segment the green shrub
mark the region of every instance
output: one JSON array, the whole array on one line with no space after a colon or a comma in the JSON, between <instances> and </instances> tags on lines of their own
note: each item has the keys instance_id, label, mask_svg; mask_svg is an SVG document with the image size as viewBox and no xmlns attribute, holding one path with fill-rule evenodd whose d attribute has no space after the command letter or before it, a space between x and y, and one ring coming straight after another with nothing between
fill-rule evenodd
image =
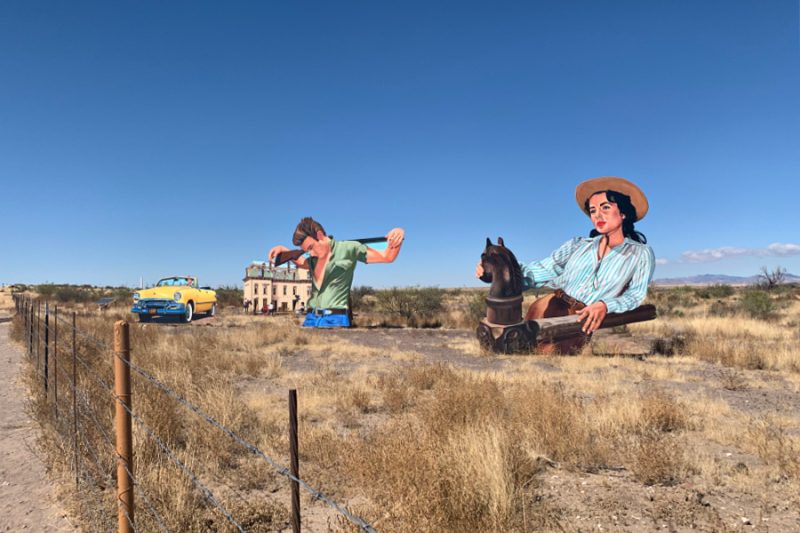
<instances>
[{"instance_id":1,"label":"green shrub","mask_svg":"<svg viewBox=\"0 0 800 533\"><path fill-rule=\"evenodd\" d=\"M719 300L711 304L709 310L709 314L713 316L722 317L728 317L734 315L736 312L736 306L730 303L724 302Z\"/></svg>"},{"instance_id":2,"label":"green shrub","mask_svg":"<svg viewBox=\"0 0 800 533\"><path fill-rule=\"evenodd\" d=\"M215 289L218 307L227 307L229 306L238 307L242 305L244 300L243 289L233 286L222 286Z\"/></svg>"},{"instance_id":3,"label":"green shrub","mask_svg":"<svg viewBox=\"0 0 800 533\"><path fill-rule=\"evenodd\" d=\"M471 294L467 303L467 317L472 321L477 322L486 316L486 294L482 292Z\"/></svg>"},{"instance_id":4,"label":"green shrub","mask_svg":"<svg viewBox=\"0 0 800 533\"><path fill-rule=\"evenodd\" d=\"M374 305L373 299L365 297L374 295L376 291L370 286L358 286L351 289L350 296L350 301L352 309L358 311L363 311L372 308Z\"/></svg>"},{"instance_id":5,"label":"green shrub","mask_svg":"<svg viewBox=\"0 0 800 533\"><path fill-rule=\"evenodd\" d=\"M375 294L378 310L389 315L403 318L409 326L416 327L432 317L443 309L443 298L445 293L443 289L433 287L415 288L395 288L379 291Z\"/></svg>"},{"instance_id":6,"label":"green shrub","mask_svg":"<svg viewBox=\"0 0 800 533\"><path fill-rule=\"evenodd\" d=\"M767 293L761 290L748 290L743 295L739 305L742 311L753 318L764 319L769 319L775 314L775 304Z\"/></svg>"},{"instance_id":7,"label":"green shrub","mask_svg":"<svg viewBox=\"0 0 800 533\"><path fill-rule=\"evenodd\" d=\"M703 299L717 299L726 298L732 296L735 292L734 288L729 285L721 284L716 284L704 287L703 287L696 290L697 296Z\"/></svg>"}]
</instances>

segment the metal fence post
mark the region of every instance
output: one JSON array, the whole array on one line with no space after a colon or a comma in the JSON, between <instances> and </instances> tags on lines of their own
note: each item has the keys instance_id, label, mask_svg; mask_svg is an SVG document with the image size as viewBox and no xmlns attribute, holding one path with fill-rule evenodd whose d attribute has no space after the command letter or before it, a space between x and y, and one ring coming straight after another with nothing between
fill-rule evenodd
<instances>
[{"instance_id":1,"label":"metal fence post","mask_svg":"<svg viewBox=\"0 0 800 533\"><path fill-rule=\"evenodd\" d=\"M129 324L121 320L114 324L114 368L116 404L116 443L118 459L117 464L118 533L132 533L134 521L133 474L132 454L131 421L130 411L131 407L130 370L128 364L130 357Z\"/></svg>"},{"instance_id":2,"label":"metal fence post","mask_svg":"<svg viewBox=\"0 0 800 533\"><path fill-rule=\"evenodd\" d=\"M80 464L79 459L78 436L77 385L77 358L76 335L76 313L72 312L72 382L73 416L73 439L75 470L75 477L76 489L79 488L79 480Z\"/></svg>"},{"instance_id":3,"label":"metal fence post","mask_svg":"<svg viewBox=\"0 0 800 533\"><path fill-rule=\"evenodd\" d=\"M29 328L28 332L29 334L28 353L30 359L33 354L33 313L34 311L33 306L33 302L31 299L29 302L29 317L28 324Z\"/></svg>"},{"instance_id":4,"label":"metal fence post","mask_svg":"<svg viewBox=\"0 0 800 533\"><path fill-rule=\"evenodd\" d=\"M290 455L290 464L291 474L294 478L299 479L298 435L297 432L297 397L295 388L289 391L289 433ZM293 533L300 533L301 529L301 523L299 493L299 483L293 479L291 483L292 521L292 527Z\"/></svg>"},{"instance_id":5,"label":"metal fence post","mask_svg":"<svg viewBox=\"0 0 800 533\"><path fill-rule=\"evenodd\" d=\"M45 320L44 325L45 329L44 352L43 373L45 400L47 399L48 383L49 343L49 302L45 302Z\"/></svg>"},{"instance_id":6,"label":"metal fence post","mask_svg":"<svg viewBox=\"0 0 800 533\"><path fill-rule=\"evenodd\" d=\"M53 365L53 381L54 403L54 415L57 424L58 422L58 307L56 304L54 311L54 342Z\"/></svg>"},{"instance_id":7,"label":"metal fence post","mask_svg":"<svg viewBox=\"0 0 800 533\"><path fill-rule=\"evenodd\" d=\"M37 364L36 369L38 373L40 370L40 355L41 321L41 302L37 300L37 306L36 329L36 350Z\"/></svg>"}]
</instances>

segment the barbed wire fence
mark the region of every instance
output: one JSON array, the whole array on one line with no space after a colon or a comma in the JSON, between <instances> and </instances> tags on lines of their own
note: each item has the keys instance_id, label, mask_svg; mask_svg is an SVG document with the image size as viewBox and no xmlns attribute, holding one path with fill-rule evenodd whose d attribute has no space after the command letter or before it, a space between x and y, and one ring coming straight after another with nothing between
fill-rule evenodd
<instances>
[{"instance_id":1,"label":"barbed wire fence","mask_svg":"<svg viewBox=\"0 0 800 533\"><path fill-rule=\"evenodd\" d=\"M159 463L173 465L181 474L186 487L221 520L214 528L245 532L247 527L212 485L220 480L203 480L192 460L176 448L168 436L160 435L132 408L130 386L131 371L143 382L168 396L177 405L197 415L204 424L219 431L238 447L267 465L272 472L287 479L291 489L292 529L299 533L301 524L299 494L300 487L314 500L322 501L358 530L367 533L377 533L373 526L299 477L298 470L296 391L289 391L289 421L290 467L284 466L153 375L130 360L129 324L121 320L114 324L114 346L78 327L76 312L66 315L55 306L51 311L49 303L26 296L14 295L16 327L20 328L23 345L34 369L36 383L41 384L41 393L35 400L35 407L60 438L54 444L68 461L74 479L78 502L103 501L110 505L99 511L86 505L85 511L92 526L98 530L124 533L140 531L170 531L169 509L163 509L164 502L134 469L133 456L148 449L159 455ZM139 431L138 453L133 447L132 422ZM171 530L181 531L179 524Z\"/></svg>"}]
</instances>

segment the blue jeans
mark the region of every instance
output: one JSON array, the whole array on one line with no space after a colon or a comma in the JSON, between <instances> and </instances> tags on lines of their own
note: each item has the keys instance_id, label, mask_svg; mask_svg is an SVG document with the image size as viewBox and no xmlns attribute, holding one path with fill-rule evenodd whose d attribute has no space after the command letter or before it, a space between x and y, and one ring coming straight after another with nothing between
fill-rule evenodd
<instances>
[{"instance_id":1,"label":"blue jeans","mask_svg":"<svg viewBox=\"0 0 800 533\"><path fill-rule=\"evenodd\" d=\"M336 328L334 327L350 327L351 323L347 314L324 314L325 310L318 310L317 312L311 311L306 315L303 325L303 327Z\"/></svg>"}]
</instances>

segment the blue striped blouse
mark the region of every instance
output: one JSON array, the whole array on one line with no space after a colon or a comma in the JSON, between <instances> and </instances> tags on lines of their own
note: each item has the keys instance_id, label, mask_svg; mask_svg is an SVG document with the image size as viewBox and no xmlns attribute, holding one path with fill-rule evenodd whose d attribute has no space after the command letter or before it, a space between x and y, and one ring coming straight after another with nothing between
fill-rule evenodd
<instances>
[{"instance_id":1,"label":"blue striped blouse","mask_svg":"<svg viewBox=\"0 0 800 533\"><path fill-rule=\"evenodd\" d=\"M600 301L605 302L609 313L617 313L632 310L639 306L644 300L655 269L655 258L651 247L627 238L619 245L611 249L601 261L597 259L601 236L591 237L576 237L566 242L545 259L521 265L525 289L545 287L560 288L570 296L588 305Z\"/></svg>"}]
</instances>

